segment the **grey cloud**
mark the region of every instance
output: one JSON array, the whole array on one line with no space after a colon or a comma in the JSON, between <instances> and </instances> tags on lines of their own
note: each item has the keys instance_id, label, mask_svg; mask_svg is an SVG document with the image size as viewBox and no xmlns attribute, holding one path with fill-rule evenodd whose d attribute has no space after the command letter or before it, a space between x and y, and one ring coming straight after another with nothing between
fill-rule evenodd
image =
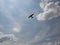
<instances>
[{"instance_id":1,"label":"grey cloud","mask_svg":"<svg viewBox=\"0 0 60 45\"><path fill-rule=\"evenodd\" d=\"M38 45L42 43L45 43L47 44L47 42L51 42L53 45L52 40L53 42L57 40L60 41L59 37L60 39L60 0L43 0L44 1L40 3L42 3L42 5L40 5L43 11L43 12L38 15L37 18L40 22L43 21L47 22L45 23L49 26L49 30L48 28L47 33L45 33L45 37L41 40L38 41L34 44L38 44ZM47 3L44 4L43 2L45 1ZM54 10L54 8L55 8L55 9ZM55 13L55 11L56 11L56 12ZM49 18L50 18L50 19L49 20ZM43 26L43 28L44 28L44 27ZM45 31L46 31L46 30L45 29ZM42 44L42 45L43 45L44 44Z\"/></svg>"},{"instance_id":2,"label":"grey cloud","mask_svg":"<svg viewBox=\"0 0 60 45\"><path fill-rule=\"evenodd\" d=\"M30 44L27 42L28 43L21 41L20 42L20 38L19 40L14 34L5 34L1 32L0 33L0 45L32 45Z\"/></svg>"},{"instance_id":3,"label":"grey cloud","mask_svg":"<svg viewBox=\"0 0 60 45\"><path fill-rule=\"evenodd\" d=\"M0 43L2 43L10 41L16 41L18 39L14 36L16 35L10 34L5 34L1 32L0 35Z\"/></svg>"},{"instance_id":4,"label":"grey cloud","mask_svg":"<svg viewBox=\"0 0 60 45\"><path fill-rule=\"evenodd\" d=\"M59 5L56 5L59 3L54 0L53 2L52 0L48 3L47 4L48 0L45 0L46 2L45 8L43 4L42 7L42 9L41 10L40 10L41 7L39 7L39 3L43 3L39 1L41 0L28 0L24 1L25 0L20 1L22 0L17 0L17 2L13 4L17 4L13 6L15 7L14 8L10 7L13 9L10 9L9 6L10 4L7 3L7 5L5 4L6 5L5 8L3 8L4 6L2 8L3 11L1 12L4 13L3 15L4 18L5 16L7 19L3 18L6 20L8 19L9 21L11 23L8 23L12 26L8 28L8 27L9 26L5 27L9 29L5 30L8 34L9 32L12 33L14 32L12 32L12 28L15 26L20 27L21 25L21 31L18 33L14 33L19 39L17 42L14 42L15 38L12 38L12 35L11 38L10 36L5 36L1 38L1 40L4 39L5 40L6 38L6 42L4 41L3 40L4 43L0 45L37 45L41 43L39 42L43 42L48 40L49 41L53 39L53 35L55 38L54 39L54 40L58 38L59 35L57 34L60 32L59 29L60 26L56 26L59 25L60 21L59 23L59 20L60 19L54 19L57 17L54 17L54 13L55 14L58 13L58 16L60 13L59 14L58 11L59 13L60 9ZM42 11L43 8L43 10L45 12L41 12L43 13L40 12L42 14L45 14L42 16L41 18L40 16L38 21L35 16L39 13L39 12L40 11ZM33 10L35 14L33 19L29 19L27 18L32 12ZM6 15L4 15L5 14L7 13L5 13L6 9L5 11L6 7L8 8L8 14ZM51 20L48 18L52 17L52 19ZM56 38L55 36L55 32L57 36L58 35ZM42 20L39 19L46 19L42 21ZM7 0L4 2L6 3ZM54 10L56 10L56 13L55 12ZM7 2L11 3L9 1ZM58 32L57 30L58 27ZM25 2L27 1L27 3ZM51 13L52 15L50 15ZM53 15L53 17L51 16ZM57 20L58 20L57 22L56 20ZM4 30L2 31L4 32ZM2 34L4 35L6 34ZM9 37L10 37L9 39L8 37ZM9 15L10 14L12 15ZM57 27L54 27L55 26Z\"/></svg>"},{"instance_id":5,"label":"grey cloud","mask_svg":"<svg viewBox=\"0 0 60 45\"><path fill-rule=\"evenodd\" d=\"M0 43L4 43L2 42L9 40L11 38L6 37L2 37L0 40Z\"/></svg>"}]
</instances>

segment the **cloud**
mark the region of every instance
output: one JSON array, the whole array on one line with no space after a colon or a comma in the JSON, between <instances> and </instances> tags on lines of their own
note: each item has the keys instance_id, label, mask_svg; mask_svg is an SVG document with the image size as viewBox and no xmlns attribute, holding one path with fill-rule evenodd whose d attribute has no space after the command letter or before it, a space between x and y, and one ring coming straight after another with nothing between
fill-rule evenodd
<instances>
[{"instance_id":1,"label":"cloud","mask_svg":"<svg viewBox=\"0 0 60 45\"><path fill-rule=\"evenodd\" d=\"M59 4L58 0L57 2L54 0L53 1L49 0L43 0L40 4L40 6L43 11L43 12L38 15L37 18L39 20L40 20L40 22L35 19L36 18L30 19L26 18L32 13L30 11L32 11L34 8L36 13L34 14L37 15L35 14L39 12L39 9L37 10L39 4L37 3L41 0L37 1L39 0L30 0L32 1L28 0L23 1L25 0L20 1L22 0L16 0L17 2L13 1L15 0L12 1L13 0L8 1L8 2L6 5L6 1L8 0L6 0L4 4L4 0L3 0L3 4L2 11L3 9L2 13L4 13L3 16L5 16L7 19L4 18L5 20L4 21L6 22L3 23L7 22L5 21L6 20L8 19L9 21L11 23L6 24L6 25L10 24L9 29L7 25L6 29L7 27L7 30L3 30L3 32L6 32L4 33L0 33L1 40L4 40L0 42L4 42L0 44L1 45L38 45L39 44L40 45L40 41L44 41L45 39L49 39L47 40L51 39L53 39L51 38L54 36L51 35L55 35L54 34L59 32L58 30L58 32L54 31L51 31L55 29L56 31L58 29L59 30L59 28L60 26L59 26L58 26L54 25L58 23L59 25L60 23L59 21L59 23L58 22L53 20L50 20L56 18L54 17L58 17L59 14L58 11L59 13L60 10ZM42 20L49 20L51 21L47 21L47 24L45 21L41 21ZM19 40L16 41L16 35L19 39ZM5 34L5 33L10 33L11 30L11 33L12 33L14 34ZM12 5L9 4L7 4L11 2L9 1L13 2L10 4ZM58 15L54 15L56 14L58 13L58 14ZM16 3L12 4L14 2ZM52 23L55 22L56 22L56 23ZM13 32L18 32L16 33ZM31 10L29 10L30 8ZM27 11L28 9L29 11ZM21 26L20 24L21 22ZM49 36L52 36L52 37L51 37ZM36 1L38 2L35 2ZM10 7L11 6L13 7Z\"/></svg>"},{"instance_id":2,"label":"cloud","mask_svg":"<svg viewBox=\"0 0 60 45\"><path fill-rule=\"evenodd\" d=\"M28 43L21 41L19 40L21 39L17 38L14 34L5 34L1 32L0 33L0 45L28 45ZM29 43L29 45L30 45L30 44Z\"/></svg>"},{"instance_id":3,"label":"cloud","mask_svg":"<svg viewBox=\"0 0 60 45\"><path fill-rule=\"evenodd\" d=\"M19 32L19 29L15 27L12 29L14 32Z\"/></svg>"},{"instance_id":4,"label":"cloud","mask_svg":"<svg viewBox=\"0 0 60 45\"><path fill-rule=\"evenodd\" d=\"M27 42L23 42L25 41L21 40L18 38L13 34L5 34L1 32L0 33L0 45L32 45Z\"/></svg>"},{"instance_id":5,"label":"cloud","mask_svg":"<svg viewBox=\"0 0 60 45\"><path fill-rule=\"evenodd\" d=\"M21 25L20 27L19 23L14 23L12 27L12 30L10 31L16 32L20 32L21 30Z\"/></svg>"},{"instance_id":6,"label":"cloud","mask_svg":"<svg viewBox=\"0 0 60 45\"><path fill-rule=\"evenodd\" d=\"M60 10L60 5L58 5L59 3L59 1L55 2L51 1L50 3L49 0L45 0L47 1L43 0L40 4L40 6L42 9L44 11L37 16L37 20L51 20L52 19L60 16L60 12L59 14Z\"/></svg>"},{"instance_id":7,"label":"cloud","mask_svg":"<svg viewBox=\"0 0 60 45\"><path fill-rule=\"evenodd\" d=\"M17 39L18 38L14 36L16 35L10 34L5 34L1 32L0 33L0 43L2 43L10 41L16 41Z\"/></svg>"},{"instance_id":8,"label":"cloud","mask_svg":"<svg viewBox=\"0 0 60 45\"><path fill-rule=\"evenodd\" d=\"M42 12L40 12L40 14L37 16L37 20L41 22L46 22L47 25L45 25L46 27L45 27L45 30L44 27L42 27L44 30L46 31L45 35L43 36L44 38L42 40L37 40L40 38L38 35L35 45L37 45L37 44L41 44L41 42L43 42L42 45L43 45L44 42L46 42L47 45L51 45L52 44L53 45L52 40L54 42L54 45L56 40L58 40L58 43L60 41L60 0L41 0L42 2L40 2L40 6L42 10ZM46 28L50 28L46 30ZM42 35L42 32L41 35ZM50 43L48 44L48 43ZM43 25L44 26L44 25ZM44 34L44 33L43 33Z\"/></svg>"}]
</instances>

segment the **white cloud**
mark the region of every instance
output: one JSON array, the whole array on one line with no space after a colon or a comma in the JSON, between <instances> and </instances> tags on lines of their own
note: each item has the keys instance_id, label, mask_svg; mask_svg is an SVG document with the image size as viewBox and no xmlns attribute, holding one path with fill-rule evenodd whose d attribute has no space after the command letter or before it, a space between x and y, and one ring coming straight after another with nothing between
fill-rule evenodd
<instances>
[{"instance_id":1,"label":"white cloud","mask_svg":"<svg viewBox=\"0 0 60 45\"><path fill-rule=\"evenodd\" d=\"M37 16L37 20L49 20L57 17L60 16L60 6L57 4L60 2L56 1L58 2L49 2L48 4L48 1L44 1L40 3L40 6L42 9L44 11Z\"/></svg>"},{"instance_id":2,"label":"white cloud","mask_svg":"<svg viewBox=\"0 0 60 45\"><path fill-rule=\"evenodd\" d=\"M0 32L0 45L30 45L32 44L28 44L31 42L27 42L27 41L22 39L18 37L18 38L13 34L7 34Z\"/></svg>"},{"instance_id":3,"label":"white cloud","mask_svg":"<svg viewBox=\"0 0 60 45\"><path fill-rule=\"evenodd\" d=\"M21 30L19 28L15 27L12 29L14 32L19 32Z\"/></svg>"},{"instance_id":4,"label":"white cloud","mask_svg":"<svg viewBox=\"0 0 60 45\"><path fill-rule=\"evenodd\" d=\"M14 36L16 35L10 34L5 34L1 32L0 33L0 41L5 42L8 40L11 41L9 40L16 41L18 39Z\"/></svg>"},{"instance_id":5,"label":"white cloud","mask_svg":"<svg viewBox=\"0 0 60 45\"><path fill-rule=\"evenodd\" d=\"M51 29L49 27L48 24L45 23L44 22L39 22L39 25L38 22L35 19L32 19L32 20L25 20L28 17L24 18L26 14L23 15L22 14L20 14L20 11L21 11L21 13L27 13L27 14L30 14L28 13L30 11L24 12L24 8L27 8L27 7L24 7L24 5L23 6L24 8L20 9L21 6L20 5L22 3L22 1L25 1L23 0L21 1L21 3L19 2L19 5L17 4L16 8L13 6L15 3L13 5L9 5L13 7L10 7L8 6L9 10L6 9L6 8L3 9L4 12L4 9L6 9L5 11L5 15L7 17L7 19L11 20L11 22L10 23L13 23L11 24L11 29L10 29L12 32L17 32L18 33L18 35L16 34L17 36L20 36L20 40L16 42L15 41L16 38L15 38L15 35L12 34L3 34L3 33L0 33L0 36L2 40L2 38L5 38L6 39L6 42L5 41L3 41L4 43L0 44L0 45L29 45L33 43L41 41L42 39L46 37L46 34L48 32L47 30ZM43 12L41 13L37 17L38 20L49 20L55 17L58 17L55 15L54 14L58 13L59 16L58 10L60 9L60 7L56 5L58 5L58 2L54 3L53 2L50 2L48 3L48 0L45 0L45 1L43 0L44 1L44 4L42 2L40 6L41 6L41 8L43 9ZM22 29L22 31L21 31L21 27L20 27L20 21L21 21L21 25L23 29ZM14 0L13 1L11 0L12 2L14 2ZM19 16L22 16L22 17L19 17ZM50 14L52 14L51 16ZM9 29L8 26L7 27ZM20 33L20 31L22 32ZM29 0L26 1L29 1ZM29 2L26 2L29 3ZM28 4L27 4L28 7ZM19 11L19 10L21 10ZM14 12L14 11L16 11ZM17 12L19 12L17 13ZM13 14L13 13L15 13ZM18 15L20 15L18 16ZM8 32L8 31L6 30ZM18 2L17 2L18 3ZM46 3L45 3L46 2ZM25 3L24 3L25 4ZM5 4L6 5L6 4ZM30 5L29 5L30 6ZM20 7L19 6L20 6ZM33 6L34 7L34 6ZM14 8L15 8L15 9ZM18 8L18 9L17 8ZM29 8L30 9L30 8ZM23 9L23 10L22 9ZM26 10L25 10L26 11ZM19 14L18 14L19 13ZM49 29L48 28L49 28ZM19 32L19 33L18 32ZM7 39L6 38L7 38ZM36 45L36 44L35 44ZM37 45L38 45L38 44ZM39 45L40 45L40 44Z\"/></svg>"},{"instance_id":6,"label":"white cloud","mask_svg":"<svg viewBox=\"0 0 60 45\"><path fill-rule=\"evenodd\" d=\"M20 32L21 31L21 27L20 27L19 23L14 23L13 26L12 31L15 32Z\"/></svg>"},{"instance_id":7,"label":"white cloud","mask_svg":"<svg viewBox=\"0 0 60 45\"><path fill-rule=\"evenodd\" d=\"M14 45L17 44L15 45L19 44L17 42L18 38L13 34L5 34L1 32L0 33L0 45Z\"/></svg>"}]
</instances>

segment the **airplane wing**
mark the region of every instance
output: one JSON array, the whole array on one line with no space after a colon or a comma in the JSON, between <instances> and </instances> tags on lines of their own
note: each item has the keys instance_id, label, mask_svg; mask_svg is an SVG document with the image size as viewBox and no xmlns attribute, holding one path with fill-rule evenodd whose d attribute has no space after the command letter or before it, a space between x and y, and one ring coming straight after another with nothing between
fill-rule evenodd
<instances>
[{"instance_id":1,"label":"airplane wing","mask_svg":"<svg viewBox=\"0 0 60 45\"><path fill-rule=\"evenodd\" d=\"M32 14L27 18L33 18L34 13Z\"/></svg>"}]
</instances>

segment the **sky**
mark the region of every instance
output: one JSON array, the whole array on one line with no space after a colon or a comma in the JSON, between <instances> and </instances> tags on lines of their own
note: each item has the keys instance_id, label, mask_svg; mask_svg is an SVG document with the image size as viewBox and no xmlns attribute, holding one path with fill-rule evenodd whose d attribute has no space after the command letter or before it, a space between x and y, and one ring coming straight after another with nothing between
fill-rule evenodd
<instances>
[{"instance_id":1,"label":"sky","mask_svg":"<svg viewBox=\"0 0 60 45\"><path fill-rule=\"evenodd\" d=\"M39 44L45 45L41 43L45 42L51 42L53 41L60 40L59 37L60 39L60 0L0 0L0 45L41 45ZM35 18L30 19L32 18L28 18L28 16L30 16L33 12L34 14L33 18L34 17ZM51 44L51 43L50 43L47 45ZM52 43L52 44L52 45L54 44Z\"/></svg>"}]
</instances>

